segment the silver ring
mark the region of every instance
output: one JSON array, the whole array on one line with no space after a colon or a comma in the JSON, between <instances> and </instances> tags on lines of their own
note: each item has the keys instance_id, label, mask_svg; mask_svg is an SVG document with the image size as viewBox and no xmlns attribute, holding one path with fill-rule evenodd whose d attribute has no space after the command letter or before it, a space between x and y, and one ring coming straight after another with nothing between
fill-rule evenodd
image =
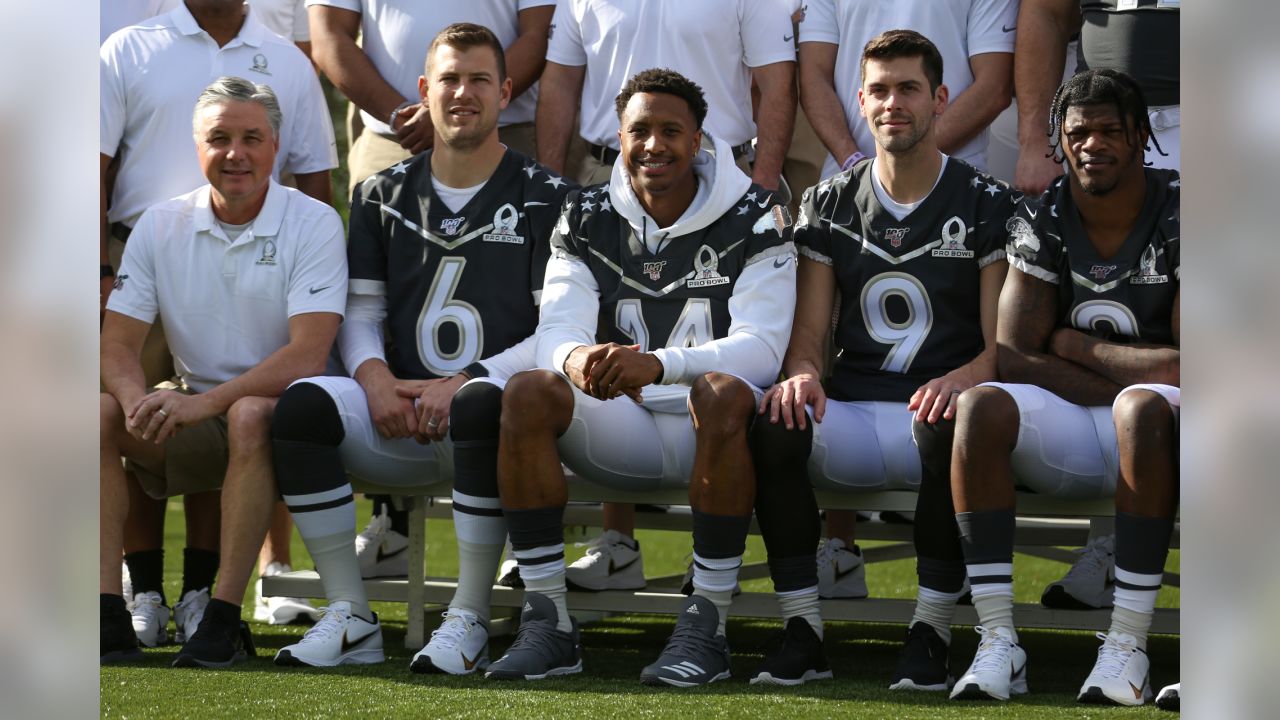
<instances>
[{"instance_id":1,"label":"silver ring","mask_svg":"<svg viewBox=\"0 0 1280 720\"><path fill-rule=\"evenodd\" d=\"M167 411L162 408L156 411L156 415L157 414L163 417L167 417L168 414Z\"/></svg>"},{"instance_id":2,"label":"silver ring","mask_svg":"<svg viewBox=\"0 0 1280 720\"><path fill-rule=\"evenodd\" d=\"M428 420L427 425L428 427L433 428L437 427L439 425L439 421L434 418Z\"/></svg>"}]
</instances>

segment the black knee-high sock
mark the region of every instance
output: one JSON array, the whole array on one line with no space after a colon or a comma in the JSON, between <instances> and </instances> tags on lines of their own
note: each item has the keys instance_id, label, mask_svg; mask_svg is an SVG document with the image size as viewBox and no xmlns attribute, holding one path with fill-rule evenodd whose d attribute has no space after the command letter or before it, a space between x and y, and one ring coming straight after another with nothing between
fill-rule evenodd
<instances>
[{"instance_id":1,"label":"black knee-high sock","mask_svg":"<svg viewBox=\"0 0 1280 720\"><path fill-rule=\"evenodd\" d=\"M757 481L755 513L767 551L770 572L776 591L781 593L811 588L817 586L817 571L815 553L821 530L818 507L807 473L807 466L812 444L812 426L807 424L804 430L789 430L781 423L770 423L766 418L757 418L752 427L749 439Z\"/></svg>"}]
</instances>

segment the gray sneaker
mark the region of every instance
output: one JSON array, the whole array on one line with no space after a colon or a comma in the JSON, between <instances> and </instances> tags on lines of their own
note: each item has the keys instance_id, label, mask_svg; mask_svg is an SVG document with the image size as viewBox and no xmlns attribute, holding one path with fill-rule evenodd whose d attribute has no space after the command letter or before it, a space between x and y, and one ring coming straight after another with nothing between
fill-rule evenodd
<instances>
[{"instance_id":1,"label":"gray sneaker","mask_svg":"<svg viewBox=\"0 0 1280 720\"><path fill-rule=\"evenodd\" d=\"M678 687L691 687L730 678L730 655L726 637L716 634L719 622L718 611L710 599L694 594L687 600L664 650L656 661L643 669L640 678L642 683L648 685L668 685Z\"/></svg>"},{"instance_id":2,"label":"gray sneaker","mask_svg":"<svg viewBox=\"0 0 1280 720\"><path fill-rule=\"evenodd\" d=\"M577 621L571 618L572 631L568 633L557 629L558 615L557 609L550 599L538 593L526 592L521 621L514 641L503 656L491 664L485 674L486 678L514 680L538 680L553 676L574 674L582 672L581 649Z\"/></svg>"}]
</instances>

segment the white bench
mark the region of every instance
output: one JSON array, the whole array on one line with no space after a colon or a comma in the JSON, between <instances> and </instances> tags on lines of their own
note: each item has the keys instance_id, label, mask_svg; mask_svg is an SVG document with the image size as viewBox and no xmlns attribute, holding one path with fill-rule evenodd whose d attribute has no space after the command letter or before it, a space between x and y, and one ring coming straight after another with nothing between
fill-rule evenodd
<instances>
[{"instance_id":1,"label":"white bench","mask_svg":"<svg viewBox=\"0 0 1280 720\"><path fill-rule=\"evenodd\" d=\"M455 591L456 579L425 576L425 520L451 518L450 487L443 484L414 490L420 494L405 497L410 518L409 577L365 581L370 600L408 603L406 646L415 651L425 643L425 612L428 605L447 605ZM1076 502L1019 492L1016 551L1068 562L1075 556L1058 546L1081 546L1087 540L1089 517L1114 515L1112 500ZM677 613L685 600L679 589L681 576L649 577L647 589L641 591L569 592L567 602L573 610L606 613ZM823 615L825 619L906 624L912 616L914 600L869 598L858 600L823 600ZM1110 610L1051 610L1036 604L1018 604L1015 614L1020 627L1106 630L1110 621ZM915 509L916 493L907 491L840 493L818 491L818 505L825 509L848 509L909 512ZM688 501L685 489L639 493L613 490L570 477L570 500L585 502L614 502L684 506ZM858 527L859 540L889 540L896 544L864 549L867 563L912 557L911 526L861 522ZM263 579L263 594L315 598L324 598L318 576L312 571L299 571ZM745 592L735 598L731 614L737 616L778 618L777 603L772 593ZM676 510L666 513L637 513L637 527L690 532L690 514ZM598 507L570 505L565 512L565 525L600 526L602 514ZM1178 634L1179 610L1158 608L1152 627L1153 633ZM492 601L494 608L519 608L524 591L495 586ZM959 607L955 623L972 626L978 620L972 607ZM741 579L767 577L767 567L762 563L742 568ZM402 490L376 488L354 481L357 490L404 495ZM1178 575L1166 574L1166 584L1178 585ZM1173 546L1180 542L1176 531Z\"/></svg>"}]
</instances>

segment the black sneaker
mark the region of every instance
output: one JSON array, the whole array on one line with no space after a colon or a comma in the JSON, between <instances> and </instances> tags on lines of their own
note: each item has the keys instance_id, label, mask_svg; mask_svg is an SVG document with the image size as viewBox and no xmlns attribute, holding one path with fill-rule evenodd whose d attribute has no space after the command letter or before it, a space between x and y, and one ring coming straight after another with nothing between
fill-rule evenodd
<instances>
[{"instance_id":1,"label":"black sneaker","mask_svg":"<svg viewBox=\"0 0 1280 720\"><path fill-rule=\"evenodd\" d=\"M577 621L571 618L572 632L557 630L558 614L557 609L550 599L540 593L526 592L520 624L514 641L503 656L491 664L485 674L486 678L513 680L538 680L553 676L581 673L582 669L581 649Z\"/></svg>"},{"instance_id":2,"label":"black sneaker","mask_svg":"<svg viewBox=\"0 0 1280 720\"><path fill-rule=\"evenodd\" d=\"M719 623L718 610L710 599L695 594L687 600L678 618L676 626L662 653L656 661L642 670L640 681L647 685L668 685L678 687L690 687L707 684L730 677L730 655L726 637L716 634Z\"/></svg>"},{"instance_id":3,"label":"black sneaker","mask_svg":"<svg viewBox=\"0 0 1280 720\"><path fill-rule=\"evenodd\" d=\"M110 663L142 659L142 654L137 637L132 625L131 615L126 606L122 596L101 594L100 599L100 663Z\"/></svg>"},{"instance_id":4,"label":"black sneaker","mask_svg":"<svg viewBox=\"0 0 1280 720\"><path fill-rule=\"evenodd\" d=\"M949 648L932 626L924 622L917 622L908 629L906 641L901 653L890 690L946 691L953 685L954 679L949 672Z\"/></svg>"},{"instance_id":5,"label":"black sneaker","mask_svg":"<svg viewBox=\"0 0 1280 720\"><path fill-rule=\"evenodd\" d=\"M239 607L214 600L207 608L196 631L187 640L172 663L172 667L192 667L225 668L256 655L252 637L247 623L239 619Z\"/></svg>"},{"instance_id":6,"label":"black sneaker","mask_svg":"<svg viewBox=\"0 0 1280 720\"><path fill-rule=\"evenodd\" d=\"M801 617L792 617L781 633L776 647L767 655L750 680L750 684L758 684L792 686L799 685L811 680L831 679L833 675L826 660L822 642L808 621Z\"/></svg>"}]
</instances>

